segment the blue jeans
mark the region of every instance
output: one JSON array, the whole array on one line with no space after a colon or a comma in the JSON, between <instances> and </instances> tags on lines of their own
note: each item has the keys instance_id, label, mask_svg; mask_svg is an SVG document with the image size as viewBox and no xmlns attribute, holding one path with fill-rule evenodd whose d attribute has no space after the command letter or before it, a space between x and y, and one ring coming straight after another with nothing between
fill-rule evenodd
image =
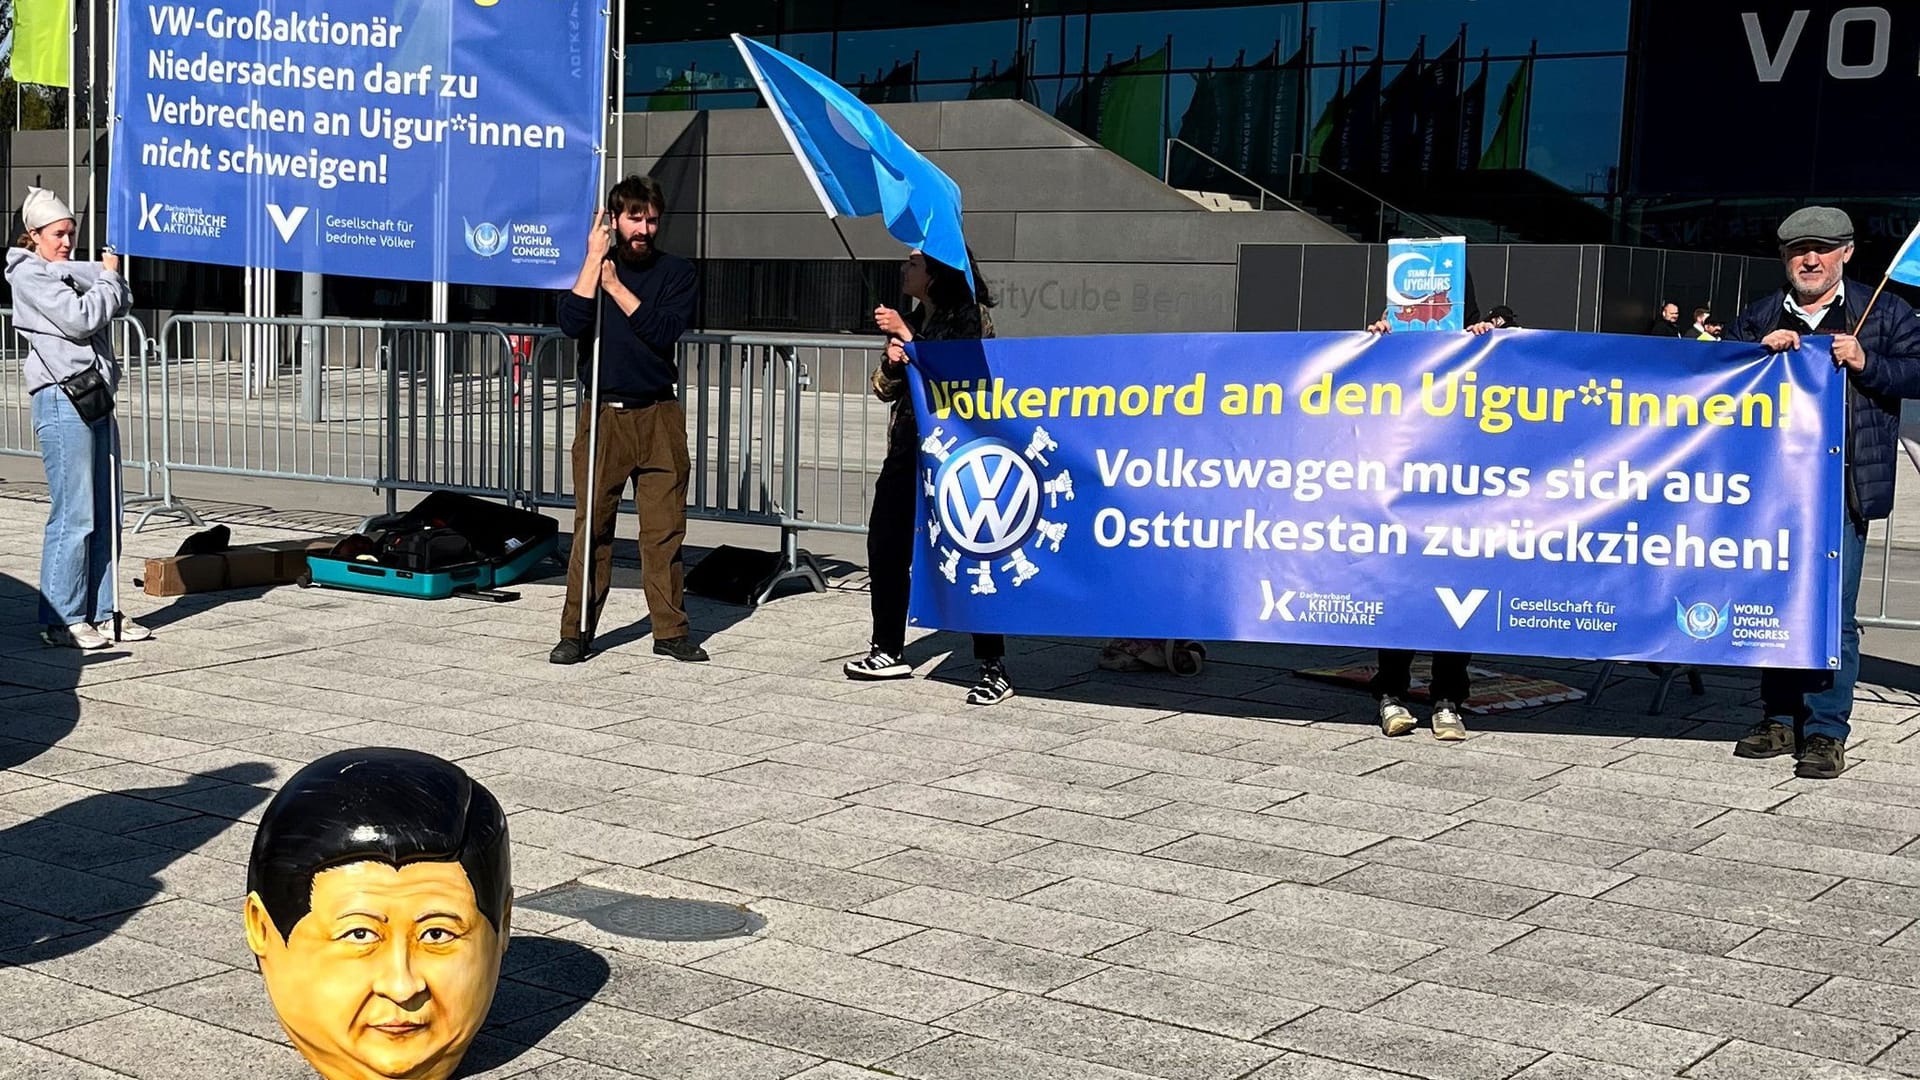
<instances>
[{"instance_id":1,"label":"blue jeans","mask_svg":"<svg viewBox=\"0 0 1920 1080\"><path fill-rule=\"evenodd\" d=\"M110 417L90 426L84 423L60 387L49 386L32 394L31 415L42 453L51 502L41 561L39 617L43 625L69 625L110 619L113 613L112 564L114 534L121 522L113 465L119 455L118 424Z\"/></svg>"},{"instance_id":2,"label":"blue jeans","mask_svg":"<svg viewBox=\"0 0 1920 1080\"><path fill-rule=\"evenodd\" d=\"M1850 716L1859 669L1859 627L1855 613L1865 553L1866 534L1850 524L1843 531L1841 550L1841 664L1837 671L1821 671L1766 668L1761 675L1762 704L1766 717L1794 717L1803 739L1815 735L1828 735L1844 744L1850 733Z\"/></svg>"}]
</instances>

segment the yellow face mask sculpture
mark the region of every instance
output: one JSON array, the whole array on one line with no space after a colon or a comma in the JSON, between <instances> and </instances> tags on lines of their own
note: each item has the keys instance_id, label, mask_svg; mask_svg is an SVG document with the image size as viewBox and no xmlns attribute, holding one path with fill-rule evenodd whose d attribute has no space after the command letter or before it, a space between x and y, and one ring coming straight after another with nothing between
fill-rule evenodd
<instances>
[{"instance_id":1,"label":"yellow face mask sculpture","mask_svg":"<svg viewBox=\"0 0 1920 1080\"><path fill-rule=\"evenodd\" d=\"M246 931L275 1010L294 1045L325 1080L444 1080L453 1073L488 1015L509 933L511 894L506 819L493 796L450 762L411 751L379 748L345 751L319 759L297 773L267 805L249 861Z\"/></svg>"}]
</instances>

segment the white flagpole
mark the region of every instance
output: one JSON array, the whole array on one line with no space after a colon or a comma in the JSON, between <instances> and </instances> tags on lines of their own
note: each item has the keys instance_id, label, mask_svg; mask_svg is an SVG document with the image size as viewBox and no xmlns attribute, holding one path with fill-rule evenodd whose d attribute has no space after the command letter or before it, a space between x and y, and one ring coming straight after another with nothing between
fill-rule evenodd
<instances>
[{"instance_id":1,"label":"white flagpole","mask_svg":"<svg viewBox=\"0 0 1920 1080\"><path fill-rule=\"evenodd\" d=\"M109 434L110 495L111 499L108 526L111 530L110 592L112 609L112 639L117 642L123 640L123 614L120 602L119 577L121 558L121 529L122 521L121 498L121 455L118 449L117 431ZM117 426L119 418L111 413L106 419L107 423Z\"/></svg>"},{"instance_id":2,"label":"white flagpole","mask_svg":"<svg viewBox=\"0 0 1920 1080\"><path fill-rule=\"evenodd\" d=\"M588 450L585 474L586 491L575 496L585 498L585 545L582 549L582 592L580 600L578 631L583 644L588 640L588 623L593 594L592 579L593 562L596 554L595 503L599 382L601 358L604 350L604 296L596 278L593 300L595 305L595 330L588 397ZM602 99L600 152L603 186L606 179L607 92L604 77L600 91ZM603 19L608 25L608 35L611 39L612 8L603 9ZM575 536L575 547L581 547L582 537ZM623 6L629 0L611 0Z\"/></svg>"},{"instance_id":3,"label":"white flagpole","mask_svg":"<svg viewBox=\"0 0 1920 1080\"><path fill-rule=\"evenodd\" d=\"M829 219L838 218L839 212L820 180L809 157L779 104L779 100L772 91L758 62L741 35L734 33L731 37L783 135L786 139L810 185Z\"/></svg>"},{"instance_id":4,"label":"white flagpole","mask_svg":"<svg viewBox=\"0 0 1920 1080\"><path fill-rule=\"evenodd\" d=\"M97 109L95 99L95 71L97 66L96 53L99 37L96 0L87 0L86 81L86 102L89 114L87 127L88 135L87 169L88 175L87 224L87 249L89 257L97 261L99 254L97 245L96 222L98 216L97 195L97 172L98 158Z\"/></svg>"},{"instance_id":5,"label":"white flagpole","mask_svg":"<svg viewBox=\"0 0 1920 1080\"><path fill-rule=\"evenodd\" d=\"M1886 272L1862 313L1852 333L1856 336L1860 333L1874 305L1891 279L1892 271L1920 239L1920 224L1916 224L1915 228L1893 257Z\"/></svg>"}]
</instances>

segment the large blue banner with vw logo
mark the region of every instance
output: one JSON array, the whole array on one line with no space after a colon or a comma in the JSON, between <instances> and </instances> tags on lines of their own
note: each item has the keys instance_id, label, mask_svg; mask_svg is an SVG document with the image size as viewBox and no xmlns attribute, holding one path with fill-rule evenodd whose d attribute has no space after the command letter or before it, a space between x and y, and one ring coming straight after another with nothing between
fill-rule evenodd
<instances>
[{"instance_id":1,"label":"large blue banner with vw logo","mask_svg":"<svg viewBox=\"0 0 1920 1080\"><path fill-rule=\"evenodd\" d=\"M1844 518L1842 387L1820 337L1782 356L1756 346L1516 329L1485 334L1300 333L1019 339L914 345L912 390L923 444L911 614L915 626L1011 634L1264 641L1750 666L1829 668L1838 658L1839 544Z\"/></svg>"},{"instance_id":2,"label":"large blue banner with vw logo","mask_svg":"<svg viewBox=\"0 0 1920 1080\"><path fill-rule=\"evenodd\" d=\"M573 281L598 196L597 153L604 95L605 21L599 7L584 0L127 0L119 10L108 237L123 253L160 258L391 279L557 288Z\"/></svg>"}]
</instances>

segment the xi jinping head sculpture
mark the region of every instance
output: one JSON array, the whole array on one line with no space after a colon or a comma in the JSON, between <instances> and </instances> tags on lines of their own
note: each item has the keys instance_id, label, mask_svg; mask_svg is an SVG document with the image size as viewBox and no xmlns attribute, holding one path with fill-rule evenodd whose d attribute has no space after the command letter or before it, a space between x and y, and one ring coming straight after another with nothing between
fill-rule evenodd
<instances>
[{"instance_id":1,"label":"xi jinping head sculpture","mask_svg":"<svg viewBox=\"0 0 1920 1080\"><path fill-rule=\"evenodd\" d=\"M409 750L374 748L339 752L316 760L295 774L267 805L256 834L248 869L247 934L275 1011L296 1047L325 1080L444 1080L452 1074L489 1012L509 934L511 898L507 823L492 794L450 762Z\"/></svg>"}]
</instances>

